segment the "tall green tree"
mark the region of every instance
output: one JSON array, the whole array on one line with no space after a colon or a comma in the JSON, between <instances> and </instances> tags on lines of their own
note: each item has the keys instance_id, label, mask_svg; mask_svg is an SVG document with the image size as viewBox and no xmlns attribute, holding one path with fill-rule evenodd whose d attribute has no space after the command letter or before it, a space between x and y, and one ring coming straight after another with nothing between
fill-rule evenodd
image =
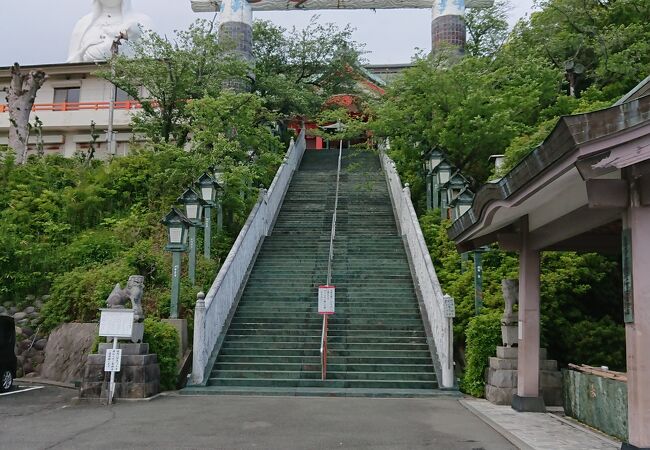
<instances>
[{"instance_id":1,"label":"tall green tree","mask_svg":"<svg viewBox=\"0 0 650 450\"><path fill-rule=\"evenodd\" d=\"M153 142L172 142L181 148L186 144L191 127L191 117L188 111L188 101L209 96L216 97L221 93L224 81L234 78L245 77L247 72L247 64L237 59L229 52L230 44L220 45L217 41L213 22L198 20L188 30L177 31L171 39L149 31L138 41L130 45L132 54L121 55L114 60L115 76L107 69L101 74L142 104L142 111L133 117L133 128L135 132L143 133Z\"/></svg>"},{"instance_id":2,"label":"tall green tree","mask_svg":"<svg viewBox=\"0 0 650 450\"><path fill-rule=\"evenodd\" d=\"M266 21L255 21L253 33L253 52L255 59L255 82L252 89L263 98L267 108L278 113L281 119L288 119L298 116L315 116L325 102L331 95L344 93L348 94L356 93L357 71L363 51L362 46L352 39L353 29L349 26L341 28L331 23L321 24L316 15L306 28L288 30Z\"/></svg>"}]
</instances>

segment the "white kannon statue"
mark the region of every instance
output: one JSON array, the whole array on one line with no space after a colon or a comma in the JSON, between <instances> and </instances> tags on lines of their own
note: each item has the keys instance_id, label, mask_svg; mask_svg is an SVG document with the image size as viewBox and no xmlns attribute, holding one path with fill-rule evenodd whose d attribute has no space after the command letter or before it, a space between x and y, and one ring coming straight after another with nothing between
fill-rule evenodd
<instances>
[{"instance_id":1,"label":"white kannon statue","mask_svg":"<svg viewBox=\"0 0 650 450\"><path fill-rule=\"evenodd\" d=\"M131 0L93 0L93 11L79 20L74 29L71 39L68 59L68 63L81 62L105 61L111 58L111 48L114 42L121 33L125 34L131 42L136 40L142 35L142 30L149 28L150 20L148 16L132 12Z\"/></svg>"}]
</instances>

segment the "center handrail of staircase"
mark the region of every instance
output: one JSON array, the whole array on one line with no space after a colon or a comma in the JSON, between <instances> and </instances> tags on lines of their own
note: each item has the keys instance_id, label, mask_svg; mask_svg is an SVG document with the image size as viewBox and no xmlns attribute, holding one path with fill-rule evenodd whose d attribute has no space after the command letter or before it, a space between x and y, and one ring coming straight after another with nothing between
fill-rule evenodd
<instances>
[{"instance_id":1,"label":"center handrail of staircase","mask_svg":"<svg viewBox=\"0 0 650 450\"><path fill-rule=\"evenodd\" d=\"M259 248L265 237L270 234L273 223L280 209L294 174L300 164L306 148L304 127L296 142L292 140L283 162L280 166L268 191L262 190L257 201L231 249L205 298L198 298L195 308L193 350L192 385L205 385L208 380L207 374L215 355L214 350L226 328L234 306L246 283L250 269L255 260Z\"/></svg>"},{"instance_id":2,"label":"center handrail of staircase","mask_svg":"<svg viewBox=\"0 0 650 450\"><path fill-rule=\"evenodd\" d=\"M381 164L385 174L400 233L405 239L410 262L418 290L422 298L426 314L426 319L428 327L427 335L433 342L440 365L440 385L445 388L451 388L455 387L453 356L453 326L445 311L445 297L440 284L418 220L416 212L411 199L411 194L409 186L402 187L402 183L394 162L386 153L384 148L380 147L380 154Z\"/></svg>"},{"instance_id":3,"label":"center handrail of staircase","mask_svg":"<svg viewBox=\"0 0 650 450\"><path fill-rule=\"evenodd\" d=\"M338 159L334 208L332 218L331 230L329 248L327 282L327 286L331 286L332 276L332 269L334 257L334 244L336 233L336 227L339 197L340 179L342 160L342 152L343 142L341 139L340 143ZM323 314L323 321L320 350L321 360L321 372L322 380L325 380L327 375L327 352L328 330L328 314Z\"/></svg>"}]
</instances>

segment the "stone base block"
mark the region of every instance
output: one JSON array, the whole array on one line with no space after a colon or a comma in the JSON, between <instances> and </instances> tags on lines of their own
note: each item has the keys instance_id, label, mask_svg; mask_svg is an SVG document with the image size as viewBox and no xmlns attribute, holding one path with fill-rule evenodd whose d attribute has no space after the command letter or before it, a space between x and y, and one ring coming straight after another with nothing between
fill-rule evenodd
<instances>
[{"instance_id":1,"label":"stone base block","mask_svg":"<svg viewBox=\"0 0 650 450\"><path fill-rule=\"evenodd\" d=\"M514 393L512 401L512 408L519 412L531 412L544 413L546 412L546 408L543 397L521 397Z\"/></svg>"},{"instance_id":2,"label":"stone base block","mask_svg":"<svg viewBox=\"0 0 650 450\"><path fill-rule=\"evenodd\" d=\"M507 347L497 346L497 358L506 359L518 359L518 347ZM540 359L545 360L547 359L547 350L544 348L540 348Z\"/></svg>"},{"instance_id":3,"label":"stone base block","mask_svg":"<svg viewBox=\"0 0 650 450\"><path fill-rule=\"evenodd\" d=\"M501 388L497 387L487 384L485 387L485 398L490 402L497 405L512 405L512 399L517 391L516 387L514 388Z\"/></svg>"},{"instance_id":4,"label":"stone base block","mask_svg":"<svg viewBox=\"0 0 650 450\"><path fill-rule=\"evenodd\" d=\"M504 359L496 357L490 357L489 362L489 367L493 369L500 370L518 370L518 359ZM557 361L553 360L540 360L540 370L545 371L558 371L558 365Z\"/></svg>"},{"instance_id":5,"label":"stone base block","mask_svg":"<svg viewBox=\"0 0 650 450\"><path fill-rule=\"evenodd\" d=\"M158 394L160 390L160 368L155 354L123 354L121 362L121 370L115 374L116 385L114 398L146 398ZM80 398L107 398L107 391L110 378L110 372L104 372L105 354L105 349L103 354L88 355L80 393ZM125 344L127 347L131 345L139 346L143 344Z\"/></svg>"},{"instance_id":6,"label":"stone base block","mask_svg":"<svg viewBox=\"0 0 650 450\"><path fill-rule=\"evenodd\" d=\"M118 348L122 350L122 355L149 355L149 344L137 343L139 344L129 343L119 343ZM98 353L101 355L105 355L107 349L113 349L113 343L100 343L98 349Z\"/></svg>"},{"instance_id":7,"label":"stone base block","mask_svg":"<svg viewBox=\"0 0 650 450\"><path fill-rule=\"evenodd\" d=\"M552 387L542 387L542 393L544 401L547 406L563 406L563 393L562 388Z\"/></svg>"},{"instance_id":8,"label":"stone base block","mask_svg":"<svg viewBox=\"0 0 650 450\"><path fill-rule=\"evenodd\" d=\"M560 389L561 391L563 377L561 371L555 371L541 370L540 373L540 384L542 389L553 388Z\"/></svg>"},{"instance_id":9,"label":"stone base block","mask_svg":"<svg viewBox=\"0 0 650 450\"><path fill-rule=\"evenodd\" d=\"M488 369L487 384L491 385L497 388L507 388L509 389L517 387L518 375L517 370L498 370L491 368Z\"/></svg>"}]
</instances>

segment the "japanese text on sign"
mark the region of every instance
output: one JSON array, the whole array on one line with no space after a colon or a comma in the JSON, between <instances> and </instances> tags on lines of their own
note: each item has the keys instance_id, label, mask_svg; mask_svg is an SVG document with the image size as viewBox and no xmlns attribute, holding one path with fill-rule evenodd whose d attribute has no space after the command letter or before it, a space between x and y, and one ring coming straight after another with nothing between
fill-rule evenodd
<instances>
[{"instance_id":1,"label":"japanese text on sign","mask_svg":"<svg viewBox=\"0 0 650 450\"><path fill-rule=\"evenodd\" d=\"M121 361L122 349L108 349L106 353L105 365L104 370L106 372L119 372L121 369Z\"/></svg>"},{"instance_id":2,"label":"japanese text on sign","mask_svg":"<svg viewBox=\"0 0 650 450\"><path fill-rule=\"evenodd\" d=\"M131 338L133 332L134 312L132 309L102 309L100 319L99 336L107 337L126 338Z\"/></svg>"},{"instance_id":3,"label":"japanese text on sign","mask_svg":"<svg viewBox=\"0 0 650 450\"><path fill-rule=\"evenodd\" d=\"M319 286L318 302L318 306L319 314L330 315L335 313L335 286Z\"/></svg>"}]
</instances>

